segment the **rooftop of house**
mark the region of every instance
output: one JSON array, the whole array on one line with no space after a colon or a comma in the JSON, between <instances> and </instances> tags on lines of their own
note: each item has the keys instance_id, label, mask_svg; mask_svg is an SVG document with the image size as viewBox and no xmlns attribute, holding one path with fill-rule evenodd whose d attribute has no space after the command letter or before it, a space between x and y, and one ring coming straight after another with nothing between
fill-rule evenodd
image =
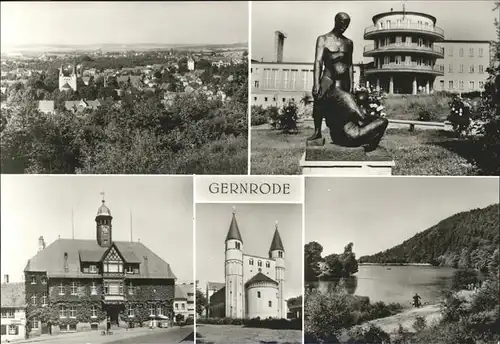
<instances>
[{"instance_id":1,"label":"rooftop of house","mask_svg":"<svg viewBox=\"0 0 500 344\"><path fill-rule=\"evenodd\" d=\"M216 291L221 289L225 287L225 283L221 282L209 282L211 281L207 282L207 286L208 290Z\"/></svg>"},{"instance_id":2,"label":"rooftop of house","mask_svg":"<svg viewBox=\"0 0 500 344\"><path fill-rule=\"evenodd\" d=\"M38 104L38 110L42 112L54 112L54 101L52 100L40 100Z\"/></svg>"},{"instance_id":3,"label":"rooftop of house","mask_svg":"<svg viewBox=\"0 0 500 344\"><path fill-rule=\"evenodd\" d=\"M17 282L15 283L1 283L1 291L0 295L1 301L1 308L25 308L25 282Z\"/></svg>"},{"instance_id":4,"label":"rooftop of house","mask_svg":"<svg viewBox=\"0 0 500 344\"><path fill-rule=\"evenodd\" d=\"M39 252L29 260L24 271L27 272L46 272L48 278L92 278L92 274L82 273L82 263L89 263L103 260L111 248L115 246L125 263L140 263L139 274L133 274L127 275L127 278L150 279L175 279L176 277L167 263L143 244L139 242L134 242L114 241L111 247L101 247L96 240L70 239L58 239ZM66 263L63 261L67 259Z\"/></svg>"},{"instance_id":5,"label":"rooftop of house","mask_svg":"<svg viewBox=\"0 0 500 344\"><path fill-rule=\"evenodd\" d=\"M175 290L174 297L175 295L175 300L183 300L183 299L187 300L187 295L184 290L180 285L175 285Z\"/></svg>"}]
</instances>

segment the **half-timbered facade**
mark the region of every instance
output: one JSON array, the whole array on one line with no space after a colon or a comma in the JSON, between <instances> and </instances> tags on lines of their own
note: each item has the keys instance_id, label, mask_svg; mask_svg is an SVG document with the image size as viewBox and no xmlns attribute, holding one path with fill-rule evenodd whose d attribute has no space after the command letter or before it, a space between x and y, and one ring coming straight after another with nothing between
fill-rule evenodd
<instances>
[{"instance_id":1,"label":"half-timbered facade","mask_svg":"<svg viewBox=\"0 0 500 344\"><path fill-rule=\"evenodd\" d=\"M110 210L103 202L95 218L96 224L96 240L59 239L46 247L42 247L36 255L28 261L25 270L25 282L28 326L32 335L48 332L95 330L105 329L108 319L113 327L137 326L151 320L172 319L175 283L176 278L168 264L140 242L132 242L114 241L112 235L112 218ZM31 320L40 321L39 326L31 326Z\"/></svg>"}]
</instances>

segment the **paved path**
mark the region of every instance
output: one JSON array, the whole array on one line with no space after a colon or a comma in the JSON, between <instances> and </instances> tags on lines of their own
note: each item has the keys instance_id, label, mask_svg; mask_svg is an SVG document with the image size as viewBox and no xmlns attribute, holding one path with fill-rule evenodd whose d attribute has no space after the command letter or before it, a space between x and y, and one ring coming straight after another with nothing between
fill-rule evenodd
<instances>
[{"instance_id":1,"label":"paved path","mask_svg":"<svg viewBox=\"0 0 500 344\"><path fill-rule=\"evenodd\" d=\"M114 330L112 335L101 335L101 331L81 332L51 336L45 335L26 340L11 342L16 344L27 343L58 344L105 344L131 343L135 344L146 343L179 343L193 332L193 326L188 326L184 327L173 327L165 329L157 328L153 329L145 328L140 328L128 330Z\"/></svg>"},{"instance_id":2,"label":"paved path","mask_svg":"<svg viewBox=\"0 0 500 344\"><path fill-rule=\"evenodd\" d=\"M193 326L188 326L180 328L178 327L169 329L172 331L165 330L161 331L151 331L150 333L137 336L130 338L124 338L114 341L106 343L113 344L140 344L153 343L157 344L162 343L162 344L173 343L193 343Z\"/></svg>"}]
</instances>

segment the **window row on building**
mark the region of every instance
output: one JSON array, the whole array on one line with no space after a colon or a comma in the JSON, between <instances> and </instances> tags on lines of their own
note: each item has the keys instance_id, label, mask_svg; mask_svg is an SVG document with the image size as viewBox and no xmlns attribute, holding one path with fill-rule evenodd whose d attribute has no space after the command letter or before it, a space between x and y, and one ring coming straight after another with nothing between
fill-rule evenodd
<instances>
[{"instance_id":1,"label":"window row on building","mask_svg":"<svg viewBox=\"0 0 500 344\"><path fill-rule=\"evenodd\" d=\"M432 24L426 21L418 20L414 22L410 19L402 19L392 20L389 19L385 20L379 20L377 27L380 29L403 28L410 28L424 30L428 30L433 28Z\"/></svg>"},{"instance_id":2,"label":"window row on building","mask_svg":"<svg viewBox=\"0 0 500 344\"><path fill-rule=\"evenodd\" d=\"M440 85L440 90L461 90L466 90L465 86L466 86L465 81L461 80L455 81L457 80L448 80L447 84L448 88L447 89L445 88L446 84L444 79L439 81ZM472 91L476 90L478 88L482 90L484 89L484 81L469 81L468 84L468 88L467 90Z\"/></svg>"},{"instance_id":3,"label":"window row on building","mask_svg":"<svg viewBox=\"0 0 500 344\"><path fill-rule=\"evenodd\" d=\"M180 309L185 310L186 306L186 304L185 303L181 303L175 302L174 305L175 309L178 310L179 310L179 303L181 307L180 308Z\"/></svg>"},{"instance_id":4,"label":"window row on building","mask_svg":"<svg viewBox=\"0 0 500 344\"><path fill-rule=\"evenodd\" d=\"M1 318L14 318L15 316L15 309L13 308L2 308L1 313Z\"/></svg>"},{"instance_id":5,"label":"window row on building","mask_svg":"<svg viewBox=\"0 0 500 344\"><path fill-rule=\"evenodd\" d=\"M277 97L275 97L263 96L262 98L264 102L266 103L269 102L276 102L278 101ZM284 97L280 100L284 103L288 102L286 101L288 100L295 101L295 97L287 98ZM260 98L258 96L254 96L253 98L254 102L255 103L259 102Z\"/></svg>"},{"instance_id":6,"label":"window row on building","mask_svg":"<svg viewBox=\"0 0 500 344\"><path fill-rule=\"evenodd\" d=\"M386 36L375 41L375 48L393 45L399 45L403 46L405 45L410 46L415 45L421 47L433 48L433 41L429 39L426 39L422 37L410 36L397 36L391 35L393 36Z\"/></svg>"},{"instance_id":7,"label":"window row on building","mask_svg":"<svg viewBox=\"0 0 500 344\"><path fill-rule=\"evenodd\" d=\"M103 286L103 295L124 295L124 283L120 281L114 281L112 282L104 281ZM71 282L71 286L67 286L62 281L57 287L58 295L66 295L66 291L69 287L70 294L75 296L81 294L82 290L77 282ZM97 282L93 282L89 287L89 291L90 295L98 295L98 286ZM130 281L127 285L127 293L130 295L134 295L136 291L136 286ZM46 305L47 294L43 292L43 296L41 296L42 305ZM37 305L37 296L33 295L31 298L31 305Z\"/></svg>"},{"instance_id":8,"label":"window row on building","mask_svg":"<svg viewBox=\"0 0 500 344\"><path fill-rule=\"evenodd\" d=\"M1 327L1 335L3 336L8 334L9 335L19 335L19 325L15 324L11 324L7 325L2 324Z\"/></svg>"},{"instance_id":9,"label":"window row on building","mask_svg":"<svg viewBox=\"0 0 500 344\"><path fill-rule=\"evenodd\" d=\"M454 56L454 47L452 46L446 48L448 57L449 56ZM473 48L469 48L468 51L468 57L474 57L475 55L475 49ZM464 57L464 55L465 49L462 47L458 49L459 53L458 57ZM483 57L484 55L484 49L482 48L478 48L478 57Z\"/></svg>"},{"instance_id":10,"label":"window row on building","mask_svg":"<svg viewBox=\"0 0 500 344\"><path fill-rule=\"evenodd\" d=\"M313 70L305 69L290 69L268 68L263 68L263 77L262 84L258 81L254 82L254 88L272 89L295 90L308 90L312 88L313 74ZM258 72L257 67L255 72Z\"/></svg>"},{"instance_id":11,"label":"window row on building","mask_svg":"<svg viewBox=\"0 0 500 344\"><path fill-rule=\"evenodd\" d=\"M478 65L476 69L476 65L472 64L470 64L468 69L469 73L476 73L476 72L481 74L485 72L485 69L483 65ZM454 66L453 64L449 64L448 67L448 73L454 73ZM460 73L464 73L464 64L461 64L460 63L458 72Z\"/></svg>"},{"instance_id":12,"label":"window row on building","mask_svg":"<svg viewBox=\"0 0 500 344\"><path fill-rule=\"evenodd\" d=\"M260 267L262 267L262 261L260 260L257 261L257 266ZM254 261L251 257L251 259L249 259L249 265L254 265ZM269 268L270 267L270 263L268 260L266 263L266 268Z\"/></svg>"},{"instance_id":13,"label":"window row on building","mask_svg":"<svg viewBox=\"0 0 500 344\"><path fill-rule=\"evenodd\" d=\"M398 55L389 55L381 58L374 58L375 67L382 68L386 65L397 65L420 66L434 66L435 62L435 59L420 57L416 57L408 55L404 56Z\"/></svg>"}]
</instances>

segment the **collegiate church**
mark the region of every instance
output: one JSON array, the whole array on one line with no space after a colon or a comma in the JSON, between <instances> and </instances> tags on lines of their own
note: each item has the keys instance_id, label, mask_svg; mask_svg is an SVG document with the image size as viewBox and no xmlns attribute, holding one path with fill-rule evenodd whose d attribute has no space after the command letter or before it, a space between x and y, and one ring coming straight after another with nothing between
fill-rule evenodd
<instances>
[{"instance_id":1,"label":"collegiate church","mask_svg":"<svg viewBox=\"0 0 500 344\"><path fill-rule=\"evenodd\" d=\"M73 65L71 73L68 75L65 74L62 66L60 67L59 72L59 90L62 91L68 91L70 90L77 91L77 81L78 77L76 69L77 68Z\"/></svg>"},{"instance_id":2,"label":"collegiate church","mask_svg":"<svg viewBox=\"0 0 500 344\"><path fill-rule=\"evenodd\" d=\"M268 257L262 257L245 253L243 241L237 222L234 210L233 215L225 241L225 286L210 296L209 317L248 318L259 318L263 319L272 318L287 318L287 306L284 297L285 271L284 249L277 225L272 238Z\"/></svg>"}]
</instances>

